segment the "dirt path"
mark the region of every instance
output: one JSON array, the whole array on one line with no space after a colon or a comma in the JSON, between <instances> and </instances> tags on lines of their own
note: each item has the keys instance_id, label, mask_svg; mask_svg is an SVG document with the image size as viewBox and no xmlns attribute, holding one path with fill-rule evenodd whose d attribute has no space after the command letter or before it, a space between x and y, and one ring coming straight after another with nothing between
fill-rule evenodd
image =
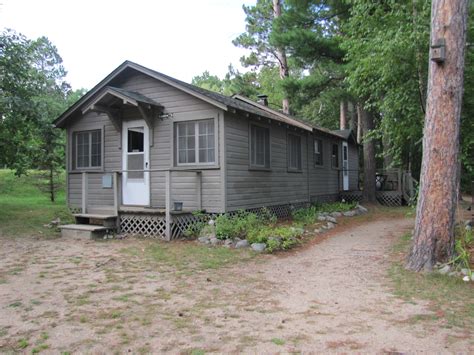
<instances>
[{"instance_id":1,"label":"dirt path","mask_svg":"<svg viewBox=\"0 0 474 355\"><path fill-rule=\"evenodd\" d=\"M171 266L147 262L142 254L151 242L133 239L103 243L79 240L42 240L1 238L0 261L0 352L23 350L30 353L34 348L48 352L79 352L108 353L112 351L137 353L178 352L244 352L248 353L305 352L461 352L468 353L474 351L473 345L464 337L456 338L456 330L441 328L434 322L428 324L412 321L430 314L427 302L406 303L392 295L386 275L390 262L388 253L396 237L411 229L412 221L404 219L377 220L351 228L338 227L326 240L291 254L261 256L250 262L213 270L182 268L176 271ZM136 253L123 253L123 247L133 247Z\"/></svg>"}]
</instances>

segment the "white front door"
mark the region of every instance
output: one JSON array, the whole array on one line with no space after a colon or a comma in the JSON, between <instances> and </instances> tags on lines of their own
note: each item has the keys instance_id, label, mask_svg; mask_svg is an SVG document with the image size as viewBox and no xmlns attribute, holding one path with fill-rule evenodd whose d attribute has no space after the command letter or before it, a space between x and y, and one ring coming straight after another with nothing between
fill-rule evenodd
<instances>
[{"instance_id":1,"label":"white front door","mask_svg":"<svg viewBox=\"0 0 474 355\"><path fill-rule=\"evenodd\" d=\"M143 171L149 169L149 130L144 120L135 120L131 121L124 121L123 124L122 140L123 159L122 194L122 204L127 205L146 206L150 204L150 179L149 172Z\"/></svg>"},{"instance_id":2,"label":"white front door","mask_svg":"<svg viewBox=\"0 0 474 355\"><path fill-rule=\"evenodd\" d=\"M342 160L343 176L343 190L345 191L349 190L349 173L348 154L348 146L347 142L343 142L342 144L343 152Z\"/></svg>"}]
</instances>

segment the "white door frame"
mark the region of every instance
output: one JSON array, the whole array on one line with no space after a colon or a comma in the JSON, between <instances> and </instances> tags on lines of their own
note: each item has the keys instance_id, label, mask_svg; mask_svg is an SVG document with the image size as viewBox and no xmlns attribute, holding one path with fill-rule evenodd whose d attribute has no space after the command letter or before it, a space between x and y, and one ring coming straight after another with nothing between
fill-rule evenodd
<instances>
[{"instance_id":1,"label":"white door frame","mask_svg":"<svg viewBox=\"0 0 474 355\"><path fill-rule=\"evenodd\" d=\"M138 127L143 127L144 139L143 145L144 163L143 169L148 171L150 167L149 164L149 130L145 120L132 120L130 121L123 121L122 126L122 168L124 171L122 177L122 203L125 205L146 206L150 206L150 173L145 171L142 178L129 178L129 173L125 171L127 170L128 156L133 153L128 153L128 132L129 128Z\"/></svg>"},{"instance_id":2,"label":"white door frame","mask_svg":"<svg viewBox=\"0 0 474 355\"><path fill-rule=\"evenodd\" d=\"M342 165L343 185L343 190L348 192L349 188L349 158L348 145L347 141L343 141L345 142L342 142Z\"/></svg>"}]
</instances>

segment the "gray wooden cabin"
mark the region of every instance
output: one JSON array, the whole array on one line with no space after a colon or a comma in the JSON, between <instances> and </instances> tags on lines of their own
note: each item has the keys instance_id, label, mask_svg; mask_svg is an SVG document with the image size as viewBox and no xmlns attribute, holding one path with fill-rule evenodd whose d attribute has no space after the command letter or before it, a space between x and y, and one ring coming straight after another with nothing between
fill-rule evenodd
<instances>
[{"instance_id":1,"label":"gray wooden cabin","mask_svg":"<svg viewBox=\"0 0 474 355\"><path fill-rule=\"evenodd\" d=\"M255 102L238 95L229 97L208 91L175 79L127 60L104 79L60 116L55 122L56 126L67 130L67 200L70 208L75 212L78 225L99 224L105 228L116 226L124 232L173 238L183 232L195 218L188 212L200 210L213 214L267 207L281 217L287 216L291 208L317 201L337 200L340 191L358 189L358 148L351 131L331 131L299 120L267 107L265 102Z\"/></svg>"}]
</instances>

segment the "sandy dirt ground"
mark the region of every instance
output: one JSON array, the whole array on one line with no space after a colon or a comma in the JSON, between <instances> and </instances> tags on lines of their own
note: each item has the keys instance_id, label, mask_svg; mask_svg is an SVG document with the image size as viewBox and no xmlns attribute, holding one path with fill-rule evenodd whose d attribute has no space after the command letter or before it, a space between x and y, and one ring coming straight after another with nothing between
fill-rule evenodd
<instances>
[{"instance_id":1,"label":"sandy dirt ground","mask_svg":"<svg viewBox=\"0 0 474 355\"><path fill-rule=\"evenodd\" d=\"M0 352L31 352L36 349L46 353L163 353L235 353L344 352L383 353L387 352L473 353L472 330L445 329L435 322L411 322L414 318L430 314L429 305L423 301L405 302L392 294L387 273L391 263L389 253L397 237L411 229L414 221L406 219L373 220L354 227L339 227L318 242L290 253L258 256L250 261L212 270L174 269L171 265L152 263L140 253L124 253L123 248L132 247L143 252L150 241L135 239L103 242L58 239L48 240L1 237L0 260Z\"/></svg>"}]
</instances>

